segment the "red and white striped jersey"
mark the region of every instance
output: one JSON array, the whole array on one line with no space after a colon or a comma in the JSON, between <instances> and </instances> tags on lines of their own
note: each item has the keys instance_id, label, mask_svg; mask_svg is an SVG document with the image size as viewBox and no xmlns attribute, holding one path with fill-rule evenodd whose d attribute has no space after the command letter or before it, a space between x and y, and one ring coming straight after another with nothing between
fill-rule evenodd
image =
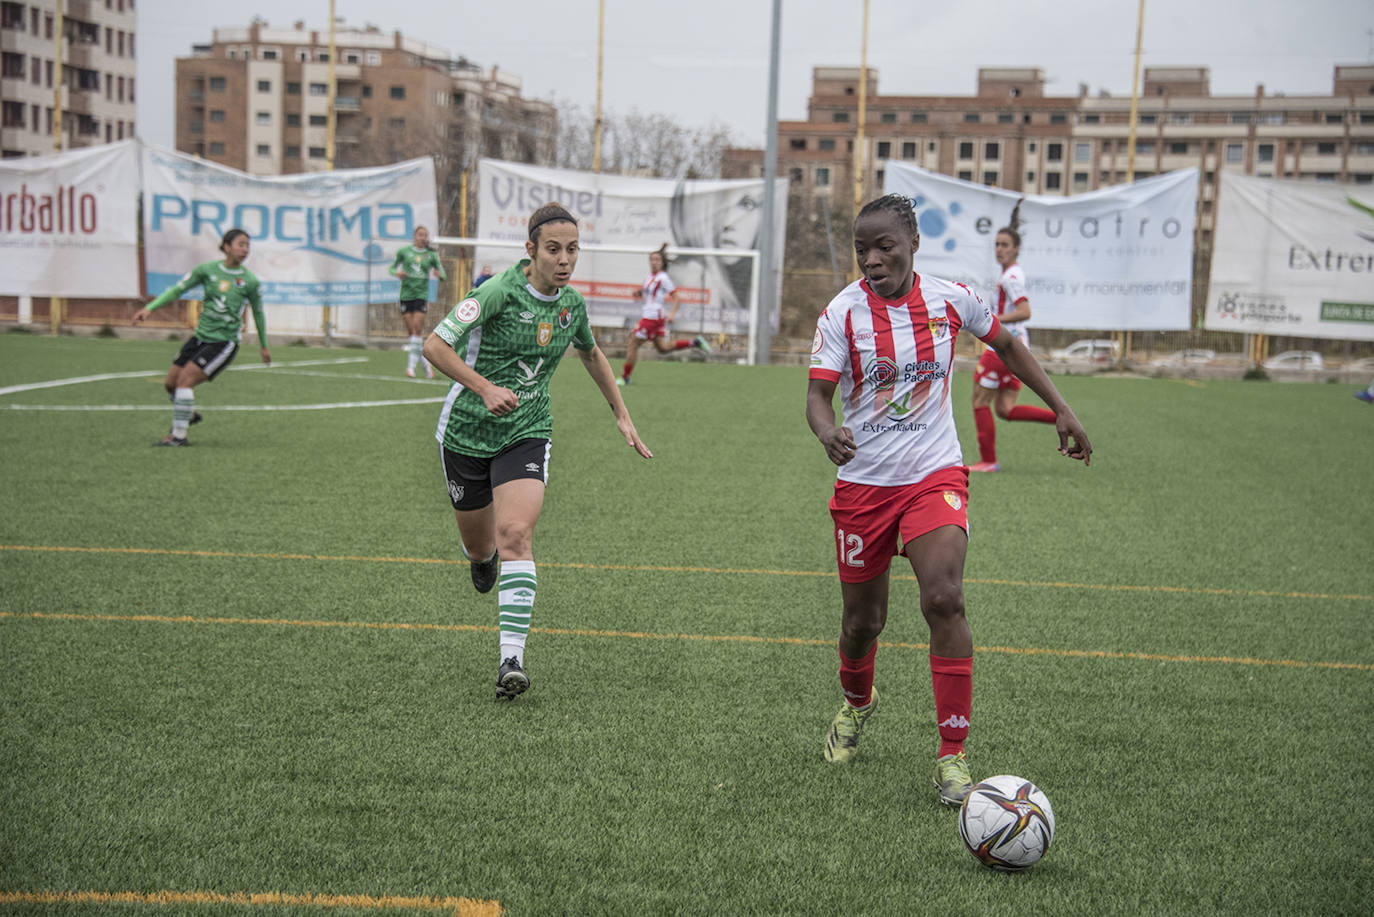
<instances>
[{"instance_id":1,"label":"red and white striped jersey","mask_svg":"<svg viewBox=\"0 0 1374 917\"><path fill-rule=\"evenodd\" d=\"M1019 264L1014 263L1003 270L997 286L996 314L1000 317L1014 310L1017 304L1027 298L1025 275ZM1024 322L1005 323L1009 332L1029 348L1028 332Z\"/></svg>"},{"instance_id":2,"label":"red and white striped jersey","mask_svg":"<svg viewBox=\"0 0 1374 917\"><path fill-rule=\"evenodd\" d=\"M665 318L664 306L669 296L677 288L665 270L649 274L646 278L642 288L642 318L653 320L661 320Z\"/></svg>"},{"instance_id":3,"label":"red and white striped jersey","mask_svg":"<svg viewBox=\"0 0 1374 917\"><path fill-rule=\"evenodd\" d=\"M917 482L939 469L962 464L962 455L954 423L950 396L955 338L964 326L983 341L992 341L1001 327L989 307L964 285L917 273L911 292L900 301L887 301L872 293L864 279L851 284L837 295L819 317L808 377L840 383L844 426L850 430L857 447L855 457L837 471L840 480L870 485L895 486Z\"/></svg>"}]
</instances>

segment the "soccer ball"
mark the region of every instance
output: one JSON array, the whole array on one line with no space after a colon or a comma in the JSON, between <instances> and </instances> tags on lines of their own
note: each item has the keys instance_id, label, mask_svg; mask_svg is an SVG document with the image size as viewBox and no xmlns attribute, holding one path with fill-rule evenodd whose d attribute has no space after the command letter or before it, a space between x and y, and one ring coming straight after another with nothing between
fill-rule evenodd
<instances>
[{"instance_id":1,"label":"soccer ball","mask_svg":"<svg viewBox=\"0 0 1374 917\"><path fill-rule=\"evenodd\" d=\"M984 780L975 785L962 803L959 818L959 833L967 849L985 866L1000 871L1019 871L1028 869L1043 857L1050 847L1055 829L1055 819L1048 797L1031 782L1013 775L999 775Z\"/></svg>"}]
</instances>

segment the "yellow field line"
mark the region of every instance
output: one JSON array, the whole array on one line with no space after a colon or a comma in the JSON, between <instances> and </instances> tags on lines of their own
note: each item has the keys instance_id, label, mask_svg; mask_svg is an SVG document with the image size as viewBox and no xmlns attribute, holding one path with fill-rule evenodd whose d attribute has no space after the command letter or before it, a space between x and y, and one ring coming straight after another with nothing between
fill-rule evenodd
<instances>
[{"instance_id":1,"label":"yellow field line","mask_svg":"<svg viewBox=\"0 0 1374 917\"><path fill-rule=\"evenodd\" d=\"M372 909L397 909L447 912L458 917L498 917L503 912L498 901L450 897L301 894L273 892L243 893L220 893L205 891L108 892L96 891L44 891L30 892L0 891L0 904L12 903L45 905L56 904L91 905L120 904L185 905L231 905Z\"/></svg>"},{"instance_id":2,"label":"yellow field line","mask_svg":"<svg viewBox=\"0 0 1374 917\"><path fill-rule=\"evenodd\" d=\"M312 560L316 561L467 566L465 559L215 551L184 549L8 545L0 544L0 551L113 554L268 560ZM1037 581L967 577L964 583L1037 588L1200 595L1354 601L1374 601L1374 594L1332 594L1220 588ZM811 577L834 578L834 572L756 568L733 568L636 564L600 564L540 561L540 567L600 571L620 571ZM892 579L915 581L915 576L897 574Z\"/></svg>"},{"instance_id":3,"label":"yellow field line","mask_svg":"<svg viewBox=\"0 0 1374 917\"><path fill-rule=\"evenodd\" d=\"M13 612L0 611L0 619L55 620L218 625L277 626L299 628L379 630L388 631L478 632L497 633L497 628L491 625L447 624L416 622L381 622L262 618L174 616L143 614L120 614ZM976 646L976 653L1024 656L1050 656L1068 658L1135 660L1180 663L1201 663L1298 668L1374 671L1374 664L1219 656L1155 654L1138 652L994 646ZM732 634L665 633L574 628L533 627L530 632L550 635L645 640L665 640L821 647L834 647L835 639L823 639ZM928 651L929 644L879 641L883 648Z\"/></svg>"}]
</instances>

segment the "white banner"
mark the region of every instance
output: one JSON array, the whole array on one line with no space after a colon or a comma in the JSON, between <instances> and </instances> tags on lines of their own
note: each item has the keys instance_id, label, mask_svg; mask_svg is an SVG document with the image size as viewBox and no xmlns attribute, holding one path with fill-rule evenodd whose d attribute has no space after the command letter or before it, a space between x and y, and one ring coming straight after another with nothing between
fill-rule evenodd
<instances>
[{"instance_id":1,"label":"white banner","mask_svg":"<svg viewBox=\"0 0 1374 917\"><path fill-rule=\"evenodd\" d=\"M252 175L176 152L146 147L143 156L145 251L148 290L153 295L170 286L194 265L219 257L218 246L224 232L237 226L251 236L252 250L247 265L260 279L266 305L337 306L396 300L400 281L387 272L398 247L409 243L415 228L422 224L438 235L434 167L429 157L388 166L270 177Z\"/></svg>"},{"instance_id":2,"label":"white banner","mask_svg":"<svg viewBox=\"0 0 1374 917\"><path fill-rule=\"evenodd\" d=\"M1214 330L1353 340L1374 340L1374 193L1369 186L1257 178L1226 171L1221 176L1205 327Z\"/></svg>"},{"instance_id":3,"label":"white banner","mask_svg":"<svg viewBox=\"0 0 1374 917\"><path fill-rule=\"evenodd\" d=\"M902 193L915 201L921 237L915 269L973 286L986 300L1001 274L994 256L995 233L1007 224L1017 199L1026 198L1020 210L1022 244L1018 261L1025 271L1032 316L1029 327L1099 330L1181 330L1190 328L1192 292L1193 246L1198 170L1187 169L1069 197L1023 195L956 179L896 161L886 161L884 191Z\"/></svg>"},{"instance_id":4,"label":"white banner","mask_svg":"<svg viewBox=\"0 0 1374 917\"><path fill-rule=\"evenodd\" d=\"M139 296L137 203L139 186L137 142L132 140L43 156L0 160L0 294L13 295L111 298Z\"/></svg>"},{"instance_id":5,"label":"white banner","mask_svg":"<svg viewBox=\"0 0 1374 917\"><path fill-rule=\"evenodd\" d=\"M672 260L668 272L677 286L681 304L675 325L684 331L747 333L750 290L759 261L745 256L674 256L675 248L756 250L761 239L764 180L680 180L627 177L482 159L479 165L479 238L525 242L529 214L547 202L560 202L579 220L581 244L640 247L643 254L584 253L580 258L571 284L585 296L593 325L631 327L640 319L640 287L649 270L647 253L667 242ZM787 179L777 179L775 185L774 261L779 290L786 224ZM497 273L524 255L523 248L477 248L476 264L489 264ZM770 306L770 326L778 329L777 304Z\"/></svg>"}]
</instances>

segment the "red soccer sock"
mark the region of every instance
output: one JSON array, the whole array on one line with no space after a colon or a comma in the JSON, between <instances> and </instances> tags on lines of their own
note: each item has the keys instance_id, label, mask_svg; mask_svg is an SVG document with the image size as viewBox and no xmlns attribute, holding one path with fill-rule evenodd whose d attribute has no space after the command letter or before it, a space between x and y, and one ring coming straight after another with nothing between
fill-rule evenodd
<instances>
[{"instance_id":1,"label":"red soccer sock","mask_svg":"<svg viewBox=\"0 0 1374 917\"><path fill-rule=\"evenodd\" d=\"M871 703L876 651L876 640L874 646L862 659L850 659L841 651L840 681L846 701L853 707L864 707Z\"/></svg>"},{"instance_id":2,"label":"red soccer sock","mask_svg":"<svg viewBox=\"0 0 1374 917\"><path fill-rule=\"evenodd\" d=\"M628 380L635 365L635 363L627 361L624 365L622 371L622 378L628 381Z\"/></svg>"},{"instance_id":3,"label":"red soccer sock","mask_svg":"<svg viewBox=\"0 0 1374 917\"><path fill-rule=\"evenodd\" d=\"M1051 424L1056 423L1056 416L1053 411L1045 408L1018 405L1013 407L1010 411L1007 419L1013 421L1033 421Z\"/></svg>"},{"instance_id":4,"label":"red soccer sock","mask_svg":"<svg viewBox=\"0 0 1374 917\"><path fill-rule=\"evenodd\" d=\"M972 657L953 658L929 655L936 706L937 723L941 741L939 757L962 752L969 729L971 712L971 683Z\"/></svg>"},{"instance_id":5,"label":"red soccer sock","mask_svg":"<svg viewBox=\"0 0 1374 917\"><path fill-rule=\"evenodd\" d=\"M974 407L974 414L980 460L987 463L996 463L995 441L996 437L994 416L991 407Z\"/></svg>"},{"instance_id":6,"label":"red soccer sock","mask_svg":"<svg viewBox=\"0 0 1374 917\"><path fill-rule=\"evenodd\" d=\"M674 350L680 350L689 348L693 346L693 343L689 340L680 340L675 342L674 346Z\"/></svg>"}]
</instances>

